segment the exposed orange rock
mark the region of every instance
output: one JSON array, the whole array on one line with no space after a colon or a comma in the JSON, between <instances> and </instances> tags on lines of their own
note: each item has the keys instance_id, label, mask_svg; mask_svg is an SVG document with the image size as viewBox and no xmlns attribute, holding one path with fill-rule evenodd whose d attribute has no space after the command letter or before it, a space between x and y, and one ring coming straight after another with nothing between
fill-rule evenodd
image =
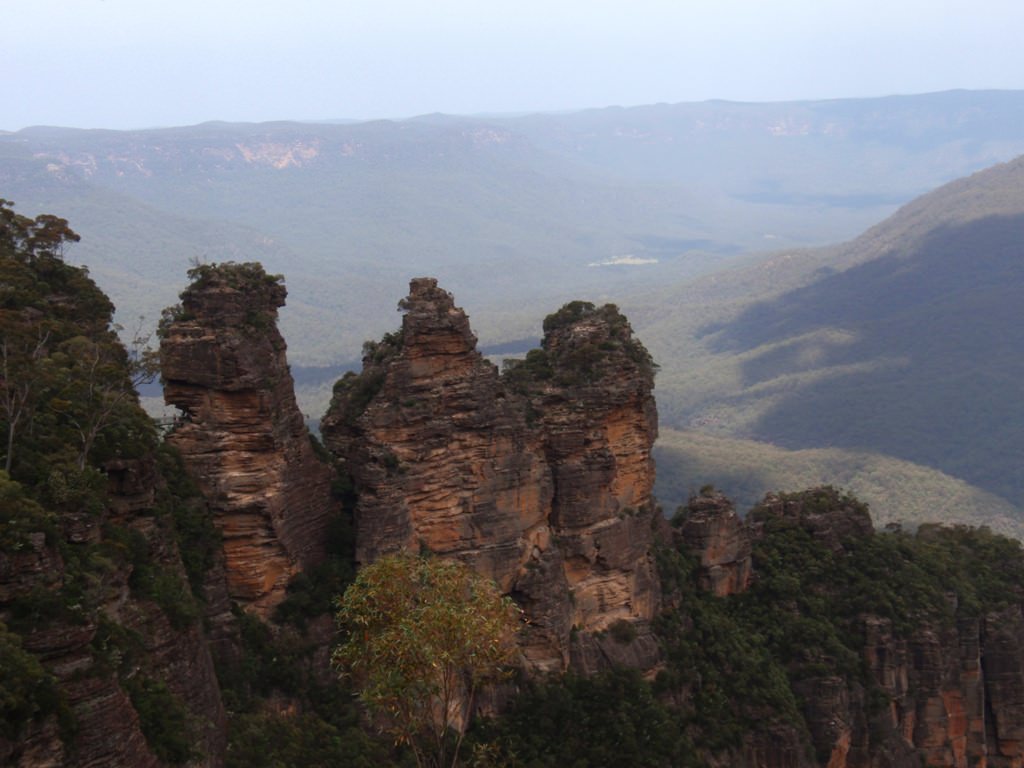
<instances>
[{"instance_id":1,"label":"exposed orange rock","mask_svg":"<svg viewBox=\"0 0 1024 768\"><path fill-rule=\"evenodd\" d=\"M276 328L277 310L285 301L285 287L251 263L207 268L182 295L182 314L167 327L160 346L165 401L183 410L182 422L167 439L179 449L188 469L212 506L215 522L222 534L229 596L264 617L284 598L287 581L301 569L313 565L323 557L325 527L330 510L330 469L316 458L296 403L283 340Z\"/></svg>"},{"instance_id":2,"label":"exposed orange rock","mask_svg":"<svg viewBox=\"0 0 1024 768\"><path fill-rule=\"evenodd\" d=\"M678 524L678 534L686 546L700 558L701 576L701 586L716 596L722 597L743 592L749 586L752 573L751 542L750 532L737 514L731 501L722 494L711 491L693 497L682 510Z\"/></svg>"},{"instance_id":3,"label":"exposed orange rock","mask_svg":"<svg viewBox=\"0 0 1024 768\"><path fill-rule=\"evenodd\" d=\"M572 627L588 638L619 620L641 622L652 617L659 600L650 557L654 468L650 453L657 427L649 360L618 313L592 310L548 333L544 341L544 377L504 376L479 353L466 315L432 278L412 280L401 331L365 348L363 373L342 378L322 427L325 443L346 464L360 495L356 514L357 558L365 563L394 550L426 551L459 558L492 578L524 607L529 619L522 650L531 667L559 671L570 663ZM592 659L601 655L597 649L576 645Z\"/></svg>"},{"instance_id":4,"label":"exposed orange rock","mask_svg":"<svg viewBox=\"0 0 1024 768\"><path fill-rule=\"evenodd\" d=\"M869 686L828 673L800 678L792 686L802 702L804 719L820 763L837 768L870 768L881 765L911 768L921 765L957 768L1021 765L1024 737L1024 616L1020 603L980 618L961 618L950 622L924 621L918 626L897 631L889 619L868 615L862 616L863 654ZM875 536L864 508L848 502L832 489L819 489L797 497L768 496L746 525L756 537L770 516L782 517L801 527L838 554L859 537ZM878 707L878 693L888 705ZM828 496L830 504L813 503Z\"/></svg>"}]
</instances>

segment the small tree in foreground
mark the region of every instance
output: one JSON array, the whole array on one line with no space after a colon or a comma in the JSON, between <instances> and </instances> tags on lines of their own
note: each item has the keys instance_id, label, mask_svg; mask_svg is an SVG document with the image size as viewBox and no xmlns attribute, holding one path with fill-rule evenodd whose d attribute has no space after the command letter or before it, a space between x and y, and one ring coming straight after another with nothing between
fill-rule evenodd
<instances>
[{"instance_id":1,"label":"small tree in foreground","mask_svg":"<svg viewBox=\"0 0 1024 768\"><path fill-rule=\"evenodd\" d=\"M516 655L514 635L518 625L518 611L510 599L501 596L493 582L458 562L436 558L390 555L362 569L339 602L338 621L348 632L348 640L334 650L333 661L356 682L360 697L385 730L393 735L397 743L410 745L419 766L456 766L466 722L480 683L499 677Z\"/></svg>"}]
</instances>

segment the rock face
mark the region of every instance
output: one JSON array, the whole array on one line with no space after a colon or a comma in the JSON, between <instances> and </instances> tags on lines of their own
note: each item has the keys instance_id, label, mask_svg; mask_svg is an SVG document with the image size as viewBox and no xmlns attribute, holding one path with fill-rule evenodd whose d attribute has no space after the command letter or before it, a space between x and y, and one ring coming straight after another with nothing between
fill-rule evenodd
<instances>
[{"instance_id":1,"label":"rock face","mask_svg":"<svg viewBox=\"0 0 1024 768\"><path fill-rule=\"evenodd\" d=\"M1018 605L1011 610L987 615L982 619L962 619L953 626L923 624L908 636L896 633L888 620L868 616L864 618L864 664L887 703L875 712L867 705L864 690L857 686L848 689L839 678L804 680L800 691L819 716L807 719L818 753L830 754L829 766L871 766L881 764L899 766L1021 766L1022 713L1019 695L1023 685L1024 633Z\"/></svg>"},{"instance_id":2,"label":"rock face","mask_svg":"<svg viewBox=\"0 0 1024 768\"><path fill-rule=\"evenodd\" d=\"M583 630L603 630L616 620L652 616L657 608L658 591L648 557L652 536L654 465L651 452L657 433L657 414L653 395L653 365L644 347L635 340L624 317L611 305L598 309L576 301L546 319L543 347L551 373L544 371L524 388L529 396L529 409L536 417L547 462L551 468L555 487L550 520L564 562L567 581L574 597L574 625Z\"/></svg>"},{"instance_id":3,"label":"rock face","mask_svg":"<svg viewBox=\"0 0 1024 768\"><path fill-rule=\"evenodd\" d=\"M950 619L920 619L912 626L895 627L892 620L868 613L857 615L853 635L859 638L861 674L842 676L831 659L805 667L795 661L790 680L817 761L809 763L799 754L800 733L785 725L777 735L788 735L789 746L762 741L745 759L751 765L820 765L829 768L854 768L938 766L1016 768L1024 763L1024 606L1019 602L974 618L956 615L955 594L949 593ZM798 528L840 560L875 535L866 507L828 487L790 495L770 494L741 522L727 499L712 491L695 497L673 522L677 536L699 560L698 581L702 588L722 597L744 590L757 580L756 559L751 570L751 544L766 535L767 527ZM846 588L842 584L820 583L822 594ZM796 609L787 600L775 606L781 615ZM888 573L874 576L883 582Z\"/></svg>"},{"instance_id":4,"label":"rock face","mask_svg":"<svg viewBox=\"0 0 1024 768\"><path fill-rule=\"evenodd\" d=\"M683 511L683 518L678 525L678 534L685 546L700 556L701 586L716 596L722 597L743 592L749 586L752 573L751 542L750 532L736 513L732 502L720 493L709 491L691 499Z\"/></svg>"},{"instance_id":5,"label":"rock face","mask_svg":"<svg viewBox=\"0 0 1024 768\"><path fill-rule=\"evenodd\" d=\"M650 452L657 428L650 361L617 310L582 305L548 329L542 350L504 375L479 354L466 315L433 279L423 278L411 282L401 331L365 348L363 373L340 380L322 429L326 445L341 459L357 486L357 557L362 563L396 550L426 551L462 559L493 579L524 608L530 620L522 648L531 667L558 671L570 664L572 628L586 639L619 620L640 624L652 617L659 599L651 561L654 467ZM591 659L601 651L587 647Z\"/></svg>"},{"instance_id":6,"label":"rock face","mask_svg":"<svg viewBox=\"0 0 1024 768\"><path fill-rule=\"evenodd\" d=\"M91 600L99 605L96 613L82 614L72 608L50 617L33 617L29 622L17 619L27 601L36 600L42 591L58 591L72 580L57 542L33 533L30 546L11 559L0 551L0 616L21 634L20 648L39 659L52 678L65 712L33 719L15 740L7 740L0 731L0 764L15 766L164 766L145 735L133 696L145 695L131 688L130 680L158 681L188 712L188 736L193 752L192 766L221 767L226 744L226 718L210 652L201 622L194 616L184 620L132 585L133 568L129 563L108 565L102 580L91 585ZM154 486L158 479L152 460L118 460L107 467L110 488L109 505L101 515L62 515L67 524L60 526L69 552L114 550L122 544L119 537L130 536L136 550L146 550L147 567L162 574L163 583L188 591L185 571L168 521L153 515Z\"/></svg>"},{"instance_id":7,"label":"rock face","mask_svg":"<svg viewBox=\"0 0 1024 768\"><path fill-rule=\"evenodd\" d=\"M293 382L286 362L284 342L276 328L277 309L285 303L284 285L254 264L231 264L199 268L193 284L182 294L182 312L165 328L160 349L165 401L183 410L183 421L167 439L179 449L190 472L213 507L215 521L222 535L228 592L233 599L264 617L282 600L290 577L322 559L326 525L330 510L331 471L315 455L294 397Z\"/></svg>"}]
</instances>

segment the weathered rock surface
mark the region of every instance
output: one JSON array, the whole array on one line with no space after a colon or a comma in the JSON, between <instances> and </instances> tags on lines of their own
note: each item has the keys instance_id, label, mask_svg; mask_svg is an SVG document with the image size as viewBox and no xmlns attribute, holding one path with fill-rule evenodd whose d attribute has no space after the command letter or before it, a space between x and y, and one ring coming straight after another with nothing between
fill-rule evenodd
<instances>
[{"instance_id":1,"label":"weathered rock surface","mask_svg":"<svg viewBox=\"0 0 1024 768\"><path fill-rule=\"evenodd\" d=\"M565 564L564 571L574 598L573 624L583 631L606 631L615 621L652 617L658 606L659 588L649 555L655 506L652 493L655 474L651 450L657 435L657 414L653 394L653 364L643 346L634 339L625 318L611 305L599 309L576 301L546 319L542 350L550 367L524 386L543 441L544 454L553 474L555 489L551 510L551 527Z\"/></svg>"},{"instance_id":2,"label":"weathered rock surface","mask_svg":"<svg viewBox=\"0 0 1024 768\"><path fill-rule=\"evenodd\" d=\"M687 548L699 556L701 572L701 587L717 596L722 597L743 592L749 585L752 573L751 540L750 531L735 511L733 503L721 493L709 492L692 497L682 512L678 527L678 535Z\"/></svg>"},{"instance_id":3,"label":"weathered rock surface","mask_svg":"<svg viewBox=\"0 0 1024 768\"><path fill-rule=\"evenodd\" d=\"M98 604L95 612L82 613L79 606L70 606L53 616L17 620L26 601L36 600L44 590L60 601L70 578L57 542L32 533L31 546L12 561L0 554L0 562L13 568L0 568L0 621L8 621L20 633L22 649L39 659L52 678L65 712L31 720L16 740L8 741L0 734L0 764L15 766L135 766L156 768L164 764L149 745L127 687L128 678L160 681L190 715L188 736L195 753L189 765L215 768L222 765L226 746L226 718L203 624L195 617L175 623L160 604L131 586L132 563L108 562L98 578L90 583L88 602ZM154 490L160 478L151 459L114 461L108 469L109 491L108 508L101 514L62 514L60 532L76 557L94 557L105 549L116 551L124 545L114 532L135 537L133 546L146 550L147 567L158 573L169 590L189 591L184 568L168 521L153 515Z\"/></svg>"},{"instance_id":4,"label":"weathered rock surface","mask_svg":"<svg viewBox=\"0 0 1024 768\"><path fill-rule=\"evenodd\" d=\"M160 347L165 401L183 410L183 421L167 439L176 446L213 509L215 522L222 535L229 596L265 618L282 599L290 577L322 559L326 525L330 510L330 469L316 458L294 396L293 381L286 362L284 341L276 329L277 310L285 301L285 287L255 264L221 265L200 275L182 295L182 313L167 326Z\"/></svg>"},{"instance_id":5,"label":"weathered rock surface","mask_svg":"<svg viewBox=\"0 0 1024 768\"><path fill-rule=\"evenodd\" d=\"M602 631L618 620L637 621L652 618L659 600L651 561L654 467L650 452L657 428L649 359L617 311L588 309L547 333L537 370L518 369L515 376L504 376L479 354L466 316L431 278L411 282L401 331L365 348L363 373L342 378L321 427L326 445L343 461L360 495L356 514L357 558L363 563L395 550L428 551L462 559L492 578L521 604L530 620L522 648L530 666L545 670L564 670L570 662L572 628L587 634Z\"/></svg>"},{"instance_id":6,"label":"weathered rock surface","mask_svg":"<svg viewBox=\"0 0 1024 768\"><path fill-rule=\"evenodd\" d=\"M818 765L834 768L914 768L919 765L956 767L1018 767L1024 763L1024 608L1017 602L1006 609L976 618L963 617L943 622L922 619L918 626L897 630L889 619L864 613L859 619L864 679L804 667L792 682ZM799 494L768 496L743 523L733 520L730 503L716 495L691 500L690 509L677 519L678 535L701 560L703 588L718 594L729 594L720 587L732 579L714 579L714 568L724 563L733 570L752 540L764 534L766 524L797 525L839 557L859 540L875 535L866 507L828 487ZM800 765L801 759L775 754L770 744L756 748L752 765ZM821 585L826 592L843 585Z\"/></svg>"}]
</instances>

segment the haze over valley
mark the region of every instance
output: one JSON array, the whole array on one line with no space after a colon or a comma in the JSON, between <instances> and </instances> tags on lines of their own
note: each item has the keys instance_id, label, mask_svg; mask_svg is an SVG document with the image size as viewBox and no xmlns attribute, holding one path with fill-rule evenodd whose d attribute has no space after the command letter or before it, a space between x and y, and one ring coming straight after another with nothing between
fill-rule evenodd
<instances>
[{"instance_id":1,"label":"haze over valley","mask_svg":"<svg viewBox=\"0 0 1024 768\"><path fill-rule=\"evenodd\" d=\"M395 328L394 297L412 275L436 275L470 313L485 353L522 356L540 337L539 320L551 306L577 298L620 303L659 362L658 396L663 429L771 443L781 448L865 451L937 471L936 488L960 481L978 489L986 513L1005 531L1023 504L1019 480L993 456L1013 456L1012 397L975 374L994 367L994 381L1010 381L1015 337L994 330L1007 321L1019 284L1012 247L1002 271L991 274L1003 294L981 297L958 270L988 281L986 261L964 256L974 242L1001 249L1013 242L1021 196L1012 167L923 198L880 225L904 204L945 183L1024 153L1024 91L957 91L916 96L765 104L712 102L489 118L434 115L397 122L225 124L130 132L37 128L0 135L0 181L24 213L60 211L82 236L67 258L84 264L114 300L125 328L152 327L164 307L174 304L181 276L191 263L255 260L286 276L290 298L281 318L305 413L316 423L339 371L357 366L362 344ZM918 517L896 483L884 483L865 495L885 518ZM953 352L933 345L958 336L948 331L926 345L913 334L945 323L978 329ZM813 478L860 488L858 477L840 469L848 458L836 458ZM949 419L950 408L968 399L987 404L964 424ZM701 465L703 472L732 493L731 469ZM916 257L932 281L899 282ZM930 316L898 321L884 317L937 303ZM885 332L862 353L867 315ZM881 264L902 252L901 271L878 271L862 262ZM661 494L670 508L685 499L684 488L674 487ZM773 486L768 478L743 493L751 501ZM988 415L1011 432L993 440ZM780 324L793 310L772 300L802 307L800 318ZM973 383L952 384L958 369ZM940 516L963 514L943 504ZM832 285L850 299L832 298Z\"/></svg>"}]
</instances>

